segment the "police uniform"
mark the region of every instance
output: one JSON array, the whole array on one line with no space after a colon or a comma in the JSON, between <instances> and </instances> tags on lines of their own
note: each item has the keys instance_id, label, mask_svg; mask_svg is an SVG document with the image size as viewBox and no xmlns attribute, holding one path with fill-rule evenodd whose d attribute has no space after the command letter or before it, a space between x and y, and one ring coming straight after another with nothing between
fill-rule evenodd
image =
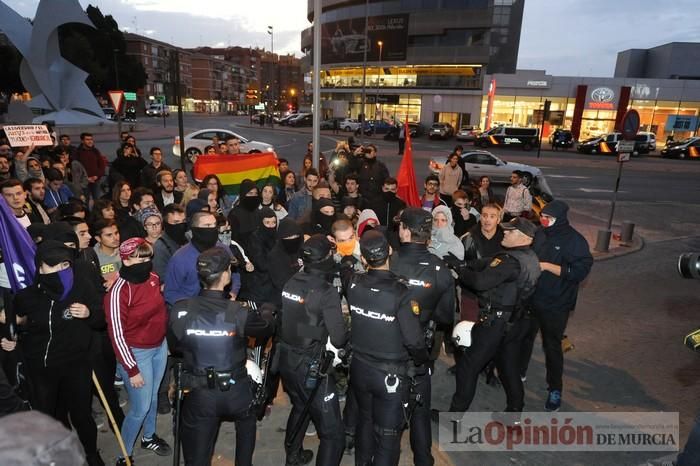
<instances>
[{"instance_id":1,"label":"police uniform","mask_svg":"<svg viewBox=\"0 0 700 466\"><path fill-rule=\"evenodd\" d=\"M410 242L401 244L399 252L391 257L391 270L403 278L408 286L410 298L418 303L420 308L419 319L422 331L431 352L431 361L419 370L413 380L413 392L421 397L410 419L410 441L416 466L431 466L435 463L431 453L432 440L430 411L431 395L431 377L433 362L439 354L439 345L434 345L433 336L436 324L447 326L453 325L456 305L454 280L448 266L440 258L429 252L425 243ZM415 231L422 231L430 237L432 225L432 217L429 212L419 208L406 208L401 215L402 227Z\"/></svg>"},{"instance_id":2,"label":"police uniform","mask_svg":"<svg viewBox=\"0 0 700 466\"><path fill-rule=\"evenodd\" d=\"M349 269L343 271L343 282L351 315L351 342L353 354L350 370L350 384L359 408L359 420L355 437L355 465L396 466L399 460L401 435L406 423L404 403L408 403L409 389L409 369L414 369L411 358L416 365L426 364L429 357L418 317L420 310L418 303L411 299L408 289L392 271L379 268L385 264L389 254L389 246L383 234L377 231L371 231L364 234L360 242L362 255L369 265L367 274L354 274Z\"/></svg>"},{"instance_id":3,"label":"police uniform","mask_svg":"<svg viewBox=\"0 0 700 466\"><path fill-rule=\"evenodd\" d=\"M256 435L256 420L252 410L253 390L245 367L247 359L246 347L247 337L266 337L272 334L274 328L272 312L266 309L257 314L226 298L223 291L203 289L197 297L180 301L173 306L170 319L171 341L184 358L183 387L189 392L182 405L182 439L184 460L187 465L210 465L220 421L233 419L236 425L236 465L251 465ZM230 270L230 257L226 250L217 247L204 252L197 258L197 268L200 278Z\"/></svg>"},{"instance_id":4,"label":"police uniform","mask_svg":"<svg viewBox=\"0 0 700 466\"><path fill-rule=\"evenodd\" d=\"M310 417L316 428L320 441L316 463L320 466L338 465L342 458L344 442L343 427L335 381L332 373L321 379L318 373L322 351L324 351L328 337L336 348L344 347L348 337L341 309L340 297L337 291L329 282L329 275L335 267L331 242L323 235L317 234L307 240L301 250L305 268L293 276L285 285L282 292L282 313L279 340L279 368L284 388L292 403L292 408L288 419L285 440L287 465L307 464L311 459L311 450L303 450L304 433L310 419L305 419L299 430L294 430L300 421L306 404L310 403ZM321 384L313 399L309 402L309 398L316 384Z\"/></svg>"},{"instance_id":5,"label":"police uniform","mask_svg":"<svg viewBox=\"0 0 700 466\"><path fill-rule=\"evenodd\" d=\"M488 362L495 357L500 379L506 393L507 401L506 412L521 412L524 404L524 393L518 365L518 358L520 343L527 329L521 318L523 303L533 291L540 274L539 260L529 246L507 249L491 258L476 261L468 267L459 269L459 277L463 286L476 293L479 301L480 315L479 320L472 330L471 346L464 348L456 357L456 391L453 396L450 411L467 411L475 394L479 374ZM533 238L536 228L528 220L517 218L510 222L501 225L506 230L516 229Z\"/></svg>"}]
</instances>

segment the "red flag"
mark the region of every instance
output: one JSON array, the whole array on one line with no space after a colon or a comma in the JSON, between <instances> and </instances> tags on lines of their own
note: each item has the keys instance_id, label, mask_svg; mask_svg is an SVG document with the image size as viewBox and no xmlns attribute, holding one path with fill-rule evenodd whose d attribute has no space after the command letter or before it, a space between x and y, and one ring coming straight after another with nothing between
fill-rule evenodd
<instances>
[{"instance_id":1,"label":"red flag","mask_svg":"<svg viewBox=\"0 0 700 466\"><path fill-rule=\"evenodd\" d=\"M408 206L415 207L420 207L421 204L416 185L416 179L412 155L412 145L410 133L410 129L407 120L404 122L405 142L404 154L397 175L398 186L397 191L397 196L403 200Z\"/></svg>"}]
</instances>

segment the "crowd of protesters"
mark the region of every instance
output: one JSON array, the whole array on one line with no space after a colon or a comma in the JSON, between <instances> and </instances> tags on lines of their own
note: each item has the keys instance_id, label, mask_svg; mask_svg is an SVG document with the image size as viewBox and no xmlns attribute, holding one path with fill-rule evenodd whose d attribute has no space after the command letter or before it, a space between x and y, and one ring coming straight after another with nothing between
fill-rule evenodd
<instances>
[{"instance_id":1,"label":"crowd of protesters","mask_svg":"<svg viewBox=\"0 0 700 466\"><path fill-rule=\"evenodd\" d=\"M229 295L234 300L280 305L283 286L302 267L300 253L305 239L318 234L330 237L338 257L359 256L359 240L370 231L380 231L395 251L402 251L399 227L406 204L397 194L398 183L381 160L375 145L357 146L352 139L338 143L328 163L323 157L318 168L312 166L311 148L296 172L283 157L279 159L280 182L258 184L245 179L234 193L228 190L214 173L195 183L185 171L166 166L161 148L141 149L133 135L125 133L112 163L97 147L93 135L84 132L76 145L68 135L60 135L55 147L13 149L0 139L0 188L4 202L37 245L34 283L13 297L7 291L3 295L1 368L20 403L46 413L77 432L90 465L104 464L98 451L91 371L95 373L131 457L135 444L161 455L171 455L171 447L156 431L156 415L170 413L167 326L169 309L181 300L196 296L202 291L195 266L199 253L223 245L231 257L232 273ZM516 217L533 218L531 194L520 172L514 172L504 197L495 195L488 177L472 179L462 163L460 146L448 156L440 172L425 177L419 206L433 216L428 251L439 257L467 261L491 257L502 251L500 222ZM555 200L544 214L533 248L540 258L543 275L533 297L529 331L523 341L522 377L524 381L535 334L541 330L546 354L549 391L546 407L554 412L561 405L563 361L560 346L569 313L575 308L577 287L593 265L585 240L568 224L566 204ZM454 320L478 320L479 302L469 290L455 286L461 298L454 310ZM238 139L211 142L204 154L240 152ZM129 405L121 404L116 387L124 385ZM5 266L0 267L0 287L9 288ZM444 348L452 351L448 338Z\"/></svg>"}]
</instances>

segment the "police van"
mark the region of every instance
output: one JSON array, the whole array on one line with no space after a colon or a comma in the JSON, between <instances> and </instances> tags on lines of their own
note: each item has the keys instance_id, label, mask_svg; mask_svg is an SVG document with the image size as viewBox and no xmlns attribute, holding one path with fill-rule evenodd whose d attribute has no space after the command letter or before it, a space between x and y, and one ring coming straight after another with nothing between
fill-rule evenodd
<instances>
[{"instance_id":1,"label":"police van","mask_svg":"<svg viewBox=\"0 0 700 466\"><path fill-rule=\"evenodd\" d=\"M499 126L481 134L475 140L475 145L486 148L491 146L508 147L520 147L525 150L528 151L539 145L539 128L534 128L503 126Z\"/></svg>"}]
</instances>

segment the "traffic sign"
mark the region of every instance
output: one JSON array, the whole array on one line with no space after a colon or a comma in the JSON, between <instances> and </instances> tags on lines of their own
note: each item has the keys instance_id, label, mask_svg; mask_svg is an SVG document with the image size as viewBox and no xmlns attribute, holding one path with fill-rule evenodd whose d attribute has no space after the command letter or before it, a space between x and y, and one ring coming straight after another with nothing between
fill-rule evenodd
<instances>
[{"instance_id":1,"label":"traffic sign","mask_svg":"<svg viewBox=\"0 0 700 466\"><path fill-rule=\"evenodd\" d=\"M626 152L624 153L622 152L618 154L618 162L621 162L619 163L630 161L630 156L632 155L628 152Z\"/></svg>"},{"instance_id":2,"label":"traffic sign","mask_svg":"<svg viewBox=\"0 0 700 466\"><path fill-rule=\"evenodd\" d=\"M120 114L124 100L124 92L120 90L115 90L113 91L108 91L108 95L116 114Z\"/></svg>"},{"instance_id":3,"label":"traffic sign","mask_svg":"<svg viewBox=\"0 0 700 466\"><path fill-rule=\"evenodd\" d=\"M126 101L136 101L137 99L137 94L134 92L124 92L124 97Z\"/></svg>"},{"instance_id":4,"label":"traffic sign","mask_svg":"<svg viewBox=\"0 0 700 466\"><path fill-rule=\"evenodd\" d=\"M635 136L636 136L640 126L640 117L637 111L632 109L627 111L624 116L622 120L622 131L623 139L630 141L630 140L634 140Z\"/></svg>"},{"instance_id":5,"label":"traffic sign","mask_svg":"<svg viewBox=\"0 0 700 466\"><path fill-rule=\"evenodd\" d=\"M619 153L626 153L628 154L633 152L634 151L635 141L633 140L622 140L618 142L617 151Z\"/></svg>"}]
</instances>

